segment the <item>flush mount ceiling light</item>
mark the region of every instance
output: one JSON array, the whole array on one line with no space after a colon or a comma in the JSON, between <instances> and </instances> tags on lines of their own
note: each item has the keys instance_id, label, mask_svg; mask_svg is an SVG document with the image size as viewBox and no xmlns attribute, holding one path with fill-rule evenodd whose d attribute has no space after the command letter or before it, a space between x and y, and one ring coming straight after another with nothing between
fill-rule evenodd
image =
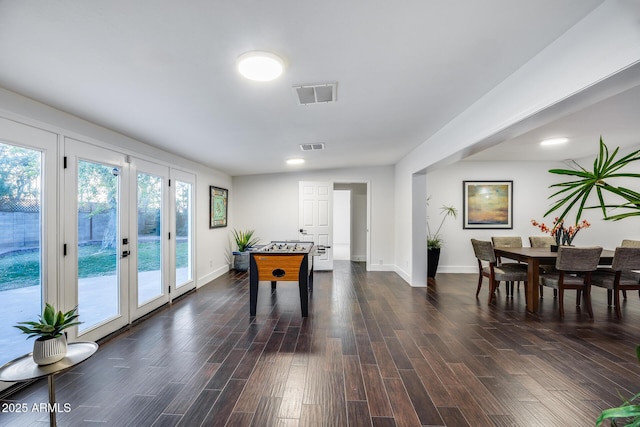
<instances>
[{"instance_id":1,"label":"flush mount ceiling light","mask_svg":"<svg viewBox=\"0 0 640 427\"><path fill-rule=\"evenodd\" d=\"M262 51L253 51L242 54L237 60L237 68L241 75L251 80L258 81L268 81L273 80L280 76L284 69L284 61L279 57L273 53Z\"/></svg>"},{"instance_id":2,"label":"flush mount ceiling light","mask_svg":"<svg viewBox=\"0 0 640 427\"><path fill-rule=\"evenodd\" d=\"M540 142L541 147L542 146L547 146L558 145L563 144L569 141L569 139L565 137L561 137L563 138L557 138L547 139Z\"/></svg>"},{"instance_id":3,"label":"flush mount ceiling light","mask_svg":"<svg viewBox=\"0 0 640 427\"><path fill-rule=\"evenodd\" d=\"M299 165L304 163L305 161L304 159L300 158L292 158L290 159L289 159L285 162L289 165Z\"/></svg>"}]
</instances>

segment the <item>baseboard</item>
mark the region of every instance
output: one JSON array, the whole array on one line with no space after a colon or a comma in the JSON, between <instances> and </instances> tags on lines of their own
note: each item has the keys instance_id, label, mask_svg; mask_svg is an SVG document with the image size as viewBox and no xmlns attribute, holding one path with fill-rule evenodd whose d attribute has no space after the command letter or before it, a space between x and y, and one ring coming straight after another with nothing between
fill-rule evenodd
<instances>
[{"instance_id":1,"label":"baseboard","mask_svg":"<svg viewBox=\"0 0 640 427\"><path fill-rule=\"evenodd\" d=\"M203 286L208 283L225 274L230 271L230 267L228 264L218 268L204 276L200 277L197 281L196 288Z\"/></svg>"}]
</instances>

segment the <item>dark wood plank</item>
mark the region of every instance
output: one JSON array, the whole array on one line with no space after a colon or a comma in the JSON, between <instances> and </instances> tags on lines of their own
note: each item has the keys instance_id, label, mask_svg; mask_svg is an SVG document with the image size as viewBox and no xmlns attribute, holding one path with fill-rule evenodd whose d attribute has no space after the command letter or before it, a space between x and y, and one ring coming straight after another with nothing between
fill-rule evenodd
<instances>
[{"instance_id":1,"label":"dark wood plank","mask_svg":"<svg viewBox=\"0 0 640 427\"><path fill-rule=\"evenodd\" d=\"M333 272L317 272L309 306L309 317L301 318L297 284L284 282L273 293L266 282L258 298L257 317L248 317L248 279L246 273L230 272L101 343L99 351L89 360L57 377L57 400L72 404L72 412L58 414L60 425L135 425L320 426L520 426L592 425L602 409L620 404L619 392L628 397L639 391L640 367L634 355L634 345L640 342L640 301L634 293L624 305L623 319L619 320L606 304L606 290L593 289L594 320L572 309L574 295L566 295L566 318L559 320L557 302L549 292L539 302L540 310L535 314L526 312L523 287L508 299L501 288L490 306L486 304L486 285L479 300L475 299L476 274L441 274L425 288L412 288L393 272L367 272L361 263L337 262ZM21 390L0 396L0 402L38 404L47 401L46 380L40 380ZM47 413L0 413L0 425L17 426L47 425Z\"/></svg>"}]
</instances>

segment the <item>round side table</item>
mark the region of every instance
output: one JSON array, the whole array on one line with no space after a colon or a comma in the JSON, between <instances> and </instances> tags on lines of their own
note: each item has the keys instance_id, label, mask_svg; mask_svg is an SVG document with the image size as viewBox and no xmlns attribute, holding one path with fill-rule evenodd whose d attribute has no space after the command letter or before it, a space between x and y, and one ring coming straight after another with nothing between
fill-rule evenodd
<instances>
[{"instance_id":1,"label":"round side table","mask_svg":"<svg viewBox=\"0 0 640 427\"><path fill-rule=\"evenodd\" d=\"M11 361L0 367L0 381L9 382L18 382L48 377L48 389L50 409L49 415L50 421L50 426L55 427L57 424L56 420L55 401L55 375L77 365L92 356L98 350L98 344L94 342L76 342L68 344L68 348L66 356L61 360L52 364L40 366L34 362L31 353L25 355Z\"/></svg>"}]
</instances>

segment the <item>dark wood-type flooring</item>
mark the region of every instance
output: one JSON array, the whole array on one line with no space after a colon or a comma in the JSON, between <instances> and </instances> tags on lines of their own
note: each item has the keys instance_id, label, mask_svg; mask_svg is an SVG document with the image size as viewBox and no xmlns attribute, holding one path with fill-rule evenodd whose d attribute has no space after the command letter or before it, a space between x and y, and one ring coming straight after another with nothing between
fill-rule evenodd
<instances>
[{"instance_id":1,"label":"dark wood-type flooring","mask_svg":"<svg viewBox=\"0 0 640 427\"><path fill-rule=\"evenodd\" d=\"M335 271L316 273L309 318L300 317L297 282L282 282L272 294L268 281L260 285L257 317L249 318L248 275L230 272L104 343L93 357L57 378L57 402L69 404L71 411L58 414L59 426L377 426L591 426L602 409L620 404L619 393L628 398L640 390L640 367L634 355L634 346L640 342L640 300L634 291L623 308L623 320L617 322L613 310L606 307L606 292L594 288L594 320L575 310L575 292L568 293L565 319L560 321L552 291L546 290L539 315L526 314L523 289L510 300L501 288L495 304L488 307L486 278L479 300L475 299L476 274L438 274L437 283L425 288L411 288L392 272L366 272L362 263L336 262ZM46 426L48 413L0 413L0 426ZM2 401L29 404L47 402L46 380L41 380Z\"/></svg>"}]
</instances>

